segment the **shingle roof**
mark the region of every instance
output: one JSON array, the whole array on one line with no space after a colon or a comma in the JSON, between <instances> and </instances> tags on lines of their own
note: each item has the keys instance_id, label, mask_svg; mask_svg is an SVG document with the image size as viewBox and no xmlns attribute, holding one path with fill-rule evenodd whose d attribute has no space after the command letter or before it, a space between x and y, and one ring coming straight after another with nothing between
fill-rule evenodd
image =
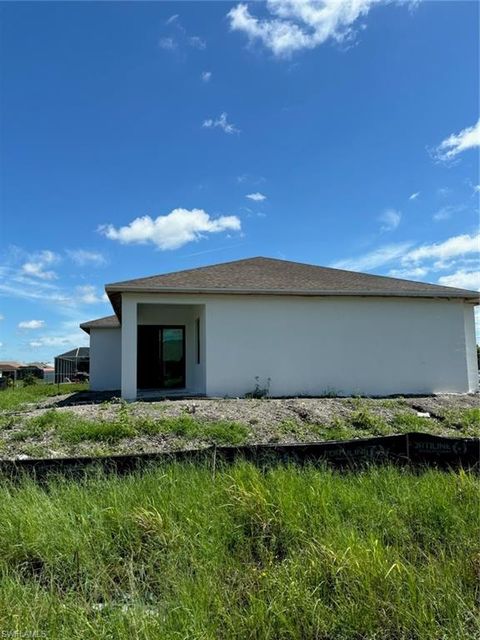
<instances>
[{"instance_id":1,"label":"shingle roof","mask_svg":"<svg viewBox=\"0 0 480 640\"><path fill-rule=\"evenodd\" d=\"M104 317L96 319L80 324L80 328L89 333L91 328L116 328L120 326L119 320L115 314L110 316Z\"/></svg>"},{"instance_id":2,"label":"shingle roof","mask_svg":"<svg viewBox=\"0 0 480 640\"><path fill-rule=\"evenodd\" d=\"M478 299L479 294L473 291L419 282L343 270L262 257L252 258L148 277L141 278L105 285L111 300L119 292L207 293L240 294L315 295L356 296L448 297L474 299Z\"/></svg>"}]
</instances>

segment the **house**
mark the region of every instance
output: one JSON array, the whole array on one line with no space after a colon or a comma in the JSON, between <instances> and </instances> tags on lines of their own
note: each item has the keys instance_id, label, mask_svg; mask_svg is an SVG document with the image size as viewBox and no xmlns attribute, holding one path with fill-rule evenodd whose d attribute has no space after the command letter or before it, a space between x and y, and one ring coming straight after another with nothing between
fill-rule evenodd
<instances>
[{"instance_id":1,"label":"house","mask_svg":"<svg viewBox=\"0 0 480 640\"><path fill-rule=\"evenodd\" d=\"M18 373L22 365L20 362L14 361L2 361L0 364L0 377L3 383L1 387L7 386L4 380L10 379L15 383L18 377Z\"/></svg>"},{"instance_id":2,"label":"house","mask_svg":"<svg viewBox=\"0 0 480 640\"><path fill-rule=\"evenodd\" d=\"M54 382L54 368L49 364L41 362L31 362L20 367L17 374L17 378L23 380L25 377L30 376L43 380L48 383Z\"/></svg>"},{"instance_id":3,"label":"house","mask_svg":"<svg viewBox=\"0 0 480 640\"><path fill-rule=\"evenodd\" d=\"M134 399L149 392L194 394L237 397L253 390L257 384L275 396L318 395L332 393L350 395L426 394L448 392L467 393L477 389L478 378L474 326L474 305L478 303L478 293L467 290L260 257L109 284L105 287L115 315L80 324L81 328L90 334L90 380L92 390L120 390L123 398Z\"/></svg>"},{"instance_id":4,"label":"house","mask_svg":"<svg viewBox=\"0 0 480 640\"><path fill-rule=\"evenodd\" d=\"M54 377L55 383L71 382L79 378L83 379L88 378L90 362L89 347L78 347L64 353L57 355L54 359Z\"/></svg>"}]
</instances>

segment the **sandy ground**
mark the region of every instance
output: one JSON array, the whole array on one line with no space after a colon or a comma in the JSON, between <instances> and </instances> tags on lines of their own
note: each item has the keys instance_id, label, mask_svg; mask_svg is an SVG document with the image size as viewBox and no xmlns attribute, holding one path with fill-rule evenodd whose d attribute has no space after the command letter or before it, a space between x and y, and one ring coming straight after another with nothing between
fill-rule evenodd
<instances>
[{"instance_id":1,"label":"sandy ground","mask_svg":"<svg viewBox=\"0 0 480 640\"><path fill-rule=\"evenodd\" d=\"M381 399L335 398L243 399L225 399L205 398L165 400L129 403L128 408L133 417L149 417L153 419L189 415L199 421L209 422L224 421L240 423L248 426L248 443L279 443L308 442L336 438L328 436L338 421L347 420L356 410L365 409L389 425L398 413L429 414L425 432L457 437L462 434L453 426L441 421L447 411L480 407L480 395L448 395ZM100 455L197 448L208 445L206 440L186 439L172 434L138 435L133 438L124 438L114 443L85 441L71 446L59 439L53 430L25 439L15 438L16 432L21 432L26 421L51 409L71 412L89 420L114 420L122 405L120 399L103 394L81 393L52 397L33 405L25 405L15 412L3 412L2 416L10 416L8 430L2 433L0 458L13 458ZM369 432L360 430L352 437L365 437Z\"/></svg>"},{"instance_id":2,"label":"sandy ground","mask_svg":"<svg viewBox=\"0 0 480 640\"><path fill-rule=\"evenodd\" d=\"M206 398L163 400L155 402L147 402L137 401L128 405L133 414L139 416L178 416L187 413L200 420L209 421L225 420L260 426L269 426L288 421L308 423L329 423L336 418L346 417L361 404L387 420L400 410L420 412L429 412L432 416L441 415L447 410L480 407L480 396L476 394L461 395L449 394L435 396L383 399L331 398L252 399L226 399ZM49 409L68 410L88 419L113 418L120 406L118 399L103 401L102 394L77 394L52 397L22 412L22 416L31 417L38 415Z\"/></svg>"}]
</instances>

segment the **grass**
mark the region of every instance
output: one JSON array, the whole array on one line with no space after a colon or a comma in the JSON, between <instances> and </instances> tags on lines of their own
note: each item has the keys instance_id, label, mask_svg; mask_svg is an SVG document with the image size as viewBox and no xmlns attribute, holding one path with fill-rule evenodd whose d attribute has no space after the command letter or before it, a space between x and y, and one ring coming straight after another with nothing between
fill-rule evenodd
<instances>
[{"instance_id":1,"label":"grass","mask_svg":"<svg viewBox=\"0 0 480 640\"><path fill-rule=\"evenodd\" d=\"M480 567L478 479L474 474L429 471L419 474L387 467L341 474L311 467L277 466L263 471L242 462L216 471L205 465L169 464L124 477L94 473L78 482L55 476L41 486L26 478L17 483L0 479L0 592L0 634L43 634L47 638L92 639L224 639L453 640L478 638L476 576Z\"/></svg>"},{"instance_id":2,"label":"grass","mask_svg":"<svg viewBox=\"0 0 480 640\"><path fill-rule=\"evenodd\" d=\"M121 405L114 418L110 420L105 419L91 420L83 418L71 411L60 411L52 409L38 416L26 421L24 428L13 433L9 439L20 441L39 436L48 431L53 431L64 443L75 444L87 441L114 443L126 438L131 438L139 436L172 435L190 440L197 439L217 444L239 445L246 441L249 431L246 426L232 422L222 421L203 423L195 420L189 416L151 418L153 417L133 417L127 405Z\"/></svg>"},{"instance_id":3,"label":"grass","mask_svg":"<svg viewBox=\"0 0 480 640\"><path fill-rule=\"evenodd\" d=\"M88 384L82 383L62 384L58 385L54 384L39 384L28 386L20 386L19 384L14 388L10 388L0 391L0 410L6 411L19 409L25 404L39 402L49 397L81 391L88 390Z\"/></svg>"}]
</instances>

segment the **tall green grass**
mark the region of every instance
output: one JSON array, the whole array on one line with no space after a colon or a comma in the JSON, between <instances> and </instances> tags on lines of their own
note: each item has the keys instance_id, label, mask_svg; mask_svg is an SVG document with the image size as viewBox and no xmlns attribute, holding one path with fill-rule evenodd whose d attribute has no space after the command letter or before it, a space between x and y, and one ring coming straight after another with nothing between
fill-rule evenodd
<instances>
[{"instance_id":1,"label":"tall green grass","mask_svg":"<svg viewBox=\"0 0 480 640\"><path fill-rule=\"evenodd\" d=\"M287 639L453 640L478 638L480 631L476 608L477 573L480 567L478 480L473 474L430 471L420 474L388 467L341 474L320 469L279 466L263 472L246 462L223 468L177 464L165 465L126 477L95 475L76 481L53 477L42 487L26 478L18 484L2 480L0 510L0 632L43 633L47 638L111 639Z\"/></svg>"},{"instance_id":2,"label":"tall green grass","mask_svg":"<svg viewBox=\"0 0 480 640\"><path fill-rule=\"evenodd\" d=\"M60 384L37 384L23 387L20 383L14 388L8 388L0 391L0 410L14 410L19 408L24 404L38 402L53 396L64 394L74 393L80 391L88 390L88 384L84 383Z\"/></svg>"}]
</instances>

